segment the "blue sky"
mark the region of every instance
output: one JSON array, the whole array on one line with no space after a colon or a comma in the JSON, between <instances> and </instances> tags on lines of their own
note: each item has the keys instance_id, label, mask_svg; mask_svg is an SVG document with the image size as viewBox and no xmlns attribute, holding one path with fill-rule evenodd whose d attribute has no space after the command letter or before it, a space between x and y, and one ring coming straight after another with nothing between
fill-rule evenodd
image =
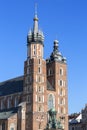
<instances>
[{"instance_id":1,"label":"blue sky","mask_svg":"<svg viewBox=\"0 0 87 130\"><path fill-rule=\"evenodd\" d=\"M57 38L59 42L59 49L62 53L67 59L68 69L68 87L69 109L69 113L79 112L84 106L87 102L87 67L87 14L87 0L1 0L0 3L0 82L18 76L23 75L24 68L24 60L26 60L26 51L27 49L26 44L26 40L27 34L30 28L33 26L34 8L35 3L39 4L38 5L38 6L39 27L43 30L45 37L45 38L44 45L45 43L44 52L44 58L48 58L53 48L53 41Z\"/></svg>"}]
</instances>

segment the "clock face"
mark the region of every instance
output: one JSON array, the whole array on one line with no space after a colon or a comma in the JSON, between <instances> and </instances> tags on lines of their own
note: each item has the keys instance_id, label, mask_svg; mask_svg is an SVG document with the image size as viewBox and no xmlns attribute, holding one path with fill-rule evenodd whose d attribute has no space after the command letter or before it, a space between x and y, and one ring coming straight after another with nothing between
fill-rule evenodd
<instances>
[{"instance_id":1,"label":"clock face","mask_svg":"<svg viewBox=\"0 0 87 130\"><path fill-rule=\"evenodd\" d=\"M51 93L48 98L48 108L49 110L55 107L54 97Z\"/></svg>"}]
</instances>

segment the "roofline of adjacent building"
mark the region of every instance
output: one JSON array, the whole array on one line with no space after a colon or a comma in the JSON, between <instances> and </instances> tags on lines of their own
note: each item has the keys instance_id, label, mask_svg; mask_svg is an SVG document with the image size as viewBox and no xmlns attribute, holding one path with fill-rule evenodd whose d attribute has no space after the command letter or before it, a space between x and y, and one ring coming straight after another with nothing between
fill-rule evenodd
<instances>
[{"instance_id":1,"label":"roofline of adjacent building","mask_svg":"<svg viewBox=\"0 0 87 130\"><path fill-rule=\"evenodd\" d=\"M18 81L16 80L21 79L22 80L24 76L23 74L22 76L18 76L14 78L10 79L0 82L0 85L4 84L6 82L15 80Z\"/></svg>"}]
</instances>

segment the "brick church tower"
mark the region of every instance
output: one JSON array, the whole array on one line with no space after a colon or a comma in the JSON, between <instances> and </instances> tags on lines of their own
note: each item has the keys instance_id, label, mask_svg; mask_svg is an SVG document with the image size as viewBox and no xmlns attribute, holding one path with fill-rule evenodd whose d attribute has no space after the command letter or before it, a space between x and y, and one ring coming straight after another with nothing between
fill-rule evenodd
<instances>
[{"instance_id":1,"label":"brick church tower","mask_svg":"<svg viewBox=\"0 0 87 130\"><path fill-rule=\"evenodd\" d=\"M57 119L60 120L61 124L62 124L62 128L65 130L68 130L68 96L67 92L68 94L67 87L67 69L66 58L62 56L63 55L59 52L58 47L58 41L56 40L55 39L54 44L53 51L50 56L50 58L46 60L47 76L47 87L48 103L48 109L55 108L55 109L57 112ZM52 96L54 101L53 105L51 102L52 102Z\"/></svg>"},{"instance_id":2,"label":"brick church tower","mask_svg":"<svg viewBox=\"0 0 87 130\"><path fill-rule=\"evenodd\" d=\"M38 18L36 13L33 20L34 20L34 22L33 29L28 33L27 40L27 60L25 61L24 68L24 85L23 92L24 102L25 100L27 104L26 111L26 130L44 130L46 127L48 120L49 120L48 111L53 108L57 111L57 119L60 120L61 123L64 130L68 130L68 113L67 94L67 67L66 60L61 54L58 49L58 42L56 39L54 42L54 48L52 53L49 59L45 60L43 57L44 41L44 36L42 31L40 29L39 31L38 22Z\"/></svg>"}]
</instances>

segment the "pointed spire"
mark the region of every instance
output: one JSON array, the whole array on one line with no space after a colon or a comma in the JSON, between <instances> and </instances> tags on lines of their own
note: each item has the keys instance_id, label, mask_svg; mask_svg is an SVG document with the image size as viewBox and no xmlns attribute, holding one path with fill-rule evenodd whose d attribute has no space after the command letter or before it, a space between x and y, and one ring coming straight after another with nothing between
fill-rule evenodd
<instances>
[{"instance_id":1,"label":"pointed spire","mask_svg":"<svg viewBox=\"0 0 87 130\"><path fill-rule=\"evenodd\" d=\"M30 45L32 42L37 42L35 43L40 42L38 43L43 44L44 38L43 32L40 30L39 31L38 23L37 10L37 4L35 4L35 10L34 17L33 21L34 19L33 30L29 30L31 31L29 32L27 37L27 41Z\"/></svg>"},{"instance_id":2,"label":"pointed spire","mask_svg":"<svg viewBox=\"0 0 87 130\"><path fill-rule=\"evenodd\" d=\"M38 23L37 10L37 4L35 4L35 15L33 21L34 19L34 24L33 31L35 35L38 31Z\"/></svg>"}]
</instances>

